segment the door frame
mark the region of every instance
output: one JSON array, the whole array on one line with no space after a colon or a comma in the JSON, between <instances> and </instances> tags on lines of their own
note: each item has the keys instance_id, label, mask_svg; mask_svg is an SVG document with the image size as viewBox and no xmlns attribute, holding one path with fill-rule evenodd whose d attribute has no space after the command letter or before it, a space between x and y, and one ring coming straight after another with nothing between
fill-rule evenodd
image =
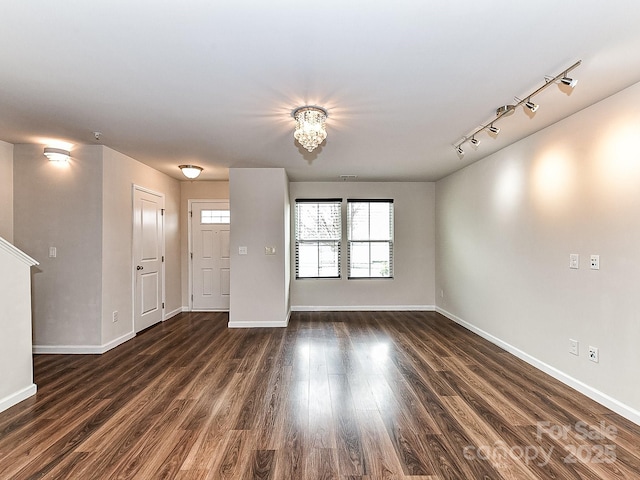
<instances>
[{"instance_id":1,"label":"door frame","mask_svg":"<svg viewBox=\"0 0 640 480\"><path fill-rule=\"evenodd\" d=\"M190 312L193 311L193 282L192 278L193 274L193 262L192 255L193 251L192 234L193 209L192 207L193 203L215 203L227 205L230 209L230 203L228 199L202 199L197 198L193 199L188 199L187 211L188 227L188 245L187 252L188 274L188 308Z\"/></svg>"},{"instance_id":2,"label":"door frame","mask_svg":"<svg viewBox=\"0 0 640 480\"><path fill-rule=\"evenodd\" d=\"M131 235L131 268L132 308L132 315L131 319L132 325L132 331L137 335L135 322L136 314L136 261L134 248L135 244L134 238L135 234L135 199L136 191L142 192L161 197L162 213L161 217L162 225L161 256L165 258L166 239L165 222L165 197L164 193L158 192L143 186L133 183L131 191L132 192L131 201L131 224L132 228ZM162 307L161 316L161 322L166 321L165 314L166 284L165 271L165 261L162 261L160 273L162 285L161 300Z\"/></svg>"}]
</instances>

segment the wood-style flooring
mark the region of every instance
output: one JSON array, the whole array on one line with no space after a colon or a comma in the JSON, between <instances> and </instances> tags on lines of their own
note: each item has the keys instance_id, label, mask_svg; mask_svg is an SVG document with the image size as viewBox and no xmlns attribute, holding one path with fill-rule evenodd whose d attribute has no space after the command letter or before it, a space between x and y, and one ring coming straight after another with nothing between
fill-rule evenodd
<instances>
[{"instance_id":1,"label":"wood-style flooring","mask_svg":"<svg viewBox=\"0 0 640 480\"><path fill-rule=\"evenodd\" d=\"M640 428L436 313L398 312L294 313L288 328L227 330L227 314L201 313L182 314L143 333L103 355L35 355L37 395L0 414L0 479L310 479L370 480L387 479L640 479Z\"/></svg>"}]
</instances>

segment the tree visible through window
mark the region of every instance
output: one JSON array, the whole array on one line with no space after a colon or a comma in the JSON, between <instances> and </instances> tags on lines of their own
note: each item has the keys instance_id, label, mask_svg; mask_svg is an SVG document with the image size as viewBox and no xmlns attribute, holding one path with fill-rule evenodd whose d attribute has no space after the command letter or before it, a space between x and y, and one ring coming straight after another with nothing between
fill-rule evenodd
<instances>
[{"instance_id":1,"label":"tree visible through window","mask_svg":"<svg viewBox=\"0 0 640 480\"><path fill-rule=\"evenodd\" d=\"M341 217L341 199L331 199L329 200L296 200L296 278L340 278L340 253L342 232Z\"/></svg>"},{"instance_id":2,"label":"tree visible through window","mask_svg":"<svg viewBox=\"0 0 640 480\"><path fill-rule=\"evenodd\" d=\"M347 229L348 251L348 278L393 278L393 200L347 200Z\"/></svg>"}]
</instances>

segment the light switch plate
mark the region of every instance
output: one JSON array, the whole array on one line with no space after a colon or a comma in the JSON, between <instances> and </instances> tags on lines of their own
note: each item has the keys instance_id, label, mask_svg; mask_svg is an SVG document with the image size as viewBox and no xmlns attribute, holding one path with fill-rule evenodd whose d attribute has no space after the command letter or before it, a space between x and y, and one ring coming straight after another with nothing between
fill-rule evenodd
<instances>
[{"instance_id":1,"label":"light switch plate","mask_svg":"<svg viewBox=\"0 0 640 480\"><path fill-rule=\"evenodd\" d=\"M569 268L572 269L578 269L579 267L579 254L570 254Z\"/></svg>"}]
</instances>

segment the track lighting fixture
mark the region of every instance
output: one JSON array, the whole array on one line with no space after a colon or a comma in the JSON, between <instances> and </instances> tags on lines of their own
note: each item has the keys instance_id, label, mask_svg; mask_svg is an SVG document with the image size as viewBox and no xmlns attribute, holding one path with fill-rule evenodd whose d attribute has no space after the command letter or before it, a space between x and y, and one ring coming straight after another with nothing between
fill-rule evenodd
<instances>
[{"instance_id":1,"label":"track lighting fixture","mask_svg":"<svg viewBox=\"0 0 640 480\"><path fill-rule=\"evenodd\" d=\"M493 124L503 117L513 114L516 108L521 105L527 108L532 112L536 112L540 106L532 101L532 97L540 93L551 84L559 81L563 84L573 88L577 85L577 80L572 78L568 77L568 73L577 67L581 64L581 59L555 77L544 77L545 83L539 88L522 99L514 97L517 103L514 105L508 104L500 106L496 110L496 117L490 122L481 126L457 142L453 144L459 156L464 156L464 151L461 146L467 142L471 143L475 148L481 143L475 136L485 130L496 136L500 131L500 129Z\"/></svg>"}]
</instances>

